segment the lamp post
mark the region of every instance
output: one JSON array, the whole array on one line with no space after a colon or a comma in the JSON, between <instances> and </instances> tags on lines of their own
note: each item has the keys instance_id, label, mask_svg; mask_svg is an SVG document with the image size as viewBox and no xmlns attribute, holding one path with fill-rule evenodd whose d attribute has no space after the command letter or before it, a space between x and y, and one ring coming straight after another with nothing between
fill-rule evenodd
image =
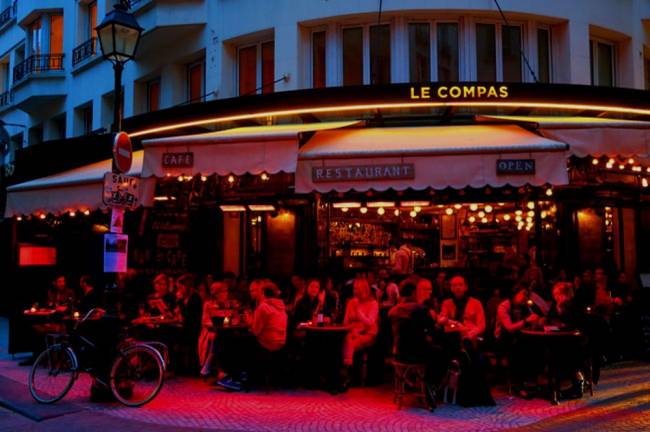
<instances>
[{"instance_id":1,"label":"lamp post","mask_svg":"<svg viewBox=\"0 0 650 432\"><path fill-rule=\"evenodd\" d=\"M114 6L114 9L106 15L104 19L96 28L102 52L104 58L112 62L115 74L114 107L114 117L113 121L112 132L116 133L121 131L121 100L122 74L125 63L133 59L137 50L141 34L143 30L139 25L136 19L132 14L128 12L128 0L123 0Z\"/></svg>"}]
</instances>

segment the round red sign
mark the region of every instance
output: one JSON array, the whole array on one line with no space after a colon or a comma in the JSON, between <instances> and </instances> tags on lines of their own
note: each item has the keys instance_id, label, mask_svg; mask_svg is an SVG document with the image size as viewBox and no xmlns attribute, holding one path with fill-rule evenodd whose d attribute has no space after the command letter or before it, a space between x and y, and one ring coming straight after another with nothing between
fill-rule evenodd
<instances>
[{"instance_id":1,"label":"round red sign","mask_svg":"<svg viewBox=\"0 0 650 432\"><path fill-rule=\"evenodd\" d=\"M128 134L124 132L120 132L115 135L113 147L113 170L122 173L126 173L130 170L132 162L132 153L133 155L131 140Z\"/></svg>"}]
</instances>

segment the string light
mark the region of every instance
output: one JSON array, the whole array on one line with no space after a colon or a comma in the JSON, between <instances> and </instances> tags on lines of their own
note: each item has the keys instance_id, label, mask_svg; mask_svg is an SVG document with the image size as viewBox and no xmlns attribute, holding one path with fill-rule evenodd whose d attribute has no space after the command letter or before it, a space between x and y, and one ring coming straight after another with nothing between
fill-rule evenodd
<instances>
[{"instance_id":1,"label":"string light","mask_svg":"<svg viewBox=\"0 0 650 432\"><path fill-rule=\"evenodd\" d=\"M400 215L400 211L399 209L395 209L393 213L394 215L394 216L398 217Z\"/></svg>"},{"instance_id":2,"label":"string light","mask_svg":"<svg viewBox=\"0 0 650 432\"><path fill-rule=\"evenodd\" d=\"M179 182L183 182L184 181L184 177L182 176L178 176L177 179Z\"/></svg>"},{"instance_id":3,"label":"string light","mask_svg":"<svg viewBox=\"0 0 650 432\"><path fill-rule=\"evenodd\" d=\"M595 158L592 160L592 164L594 165L598 165L599 164L599 160Z\"/></svg>"},{"instance_id":4,"label":"string light","mask_svg":"<svg viewBox=\"0 0 650 432\"><path fill-rule=\"evenodd\" d=\"M206 177L208 176L203 175L202 174L200 178L202 182L206 182L208 178Z\"/></svg>"},{"instance_id":5,"label":"string light","mask_svg":"<svg viewBox=\"0 0 650 432\"><path fill-rule=\"evenodd\" d=\"M231 184L232 185L236 180L235 176L233 175L229 175L227 178L227 182Z\"/></svg>"},{"instance_id":6,"label":"string light","mask_svg":"<svg viewBox=\"0 0 650 432\"><path fill-rule=\"evenodd\" d=\"M491 213L493 211L493 207L490 205L486 205L484 209L486 213Z\"/></svg>"},{"instance_id":7,"label":"string light","mask_svg":"<svg viewBox=\"0 0 650 432\"><path fill-rule=\"evenodd\" d=\"M377 209L377 214L381 216L385 214L385 209L382 207L381 207Z\"/></svg>"},{"instance_id":8,"label":"string light","mask_svg":"<svg viewBox=\"0 0 650 432\"><path fill-rule=\"evenodd\" d=\"M76 212L74 211L70 211L69 214L69 216L73 218L76 217Z\"/></svg>"},{"instance_id":9,"label":"string light","mask_svg":"<svg viewBox=\"0 0 650 432\"><path fill-rule=\"evenodd\" d=\"M89 216L90 214L90 210L86 210L82 213L86 216Z\"/></svg>"},{"instance_id":10,"label":"string light","mask_svg":"<svg viewBox=\"0 0 650 432\"><path fill-rule=\"evenodd\" d=\"M263 181L268 181L270 180L270 176L265 172L264 172L260 174L260 179Z\"/></svg>"},{"instance_id":11,"label":"string light","mask_svg":"<svg viewBox=\"0 0 650 432\"><path fill-rule=\"evenodd\" d=\"M548 188L545 193L547 197L548 195L549 197L553 195L553 190L550 188Z\"/></svg>"},{"instance_id":12,"label":"string light","mask_svg":"<svg viewBox=\"0 0 650 432\"><path fill-rule=\"evenodd\" d=\"M360 211L362 214L366 214L368 212L368 208L366 207L362 207L361 206Z\"/></svg>"},{"instance_id":13,"label":"string light","mask_svg":"<svg viewBox=\"0 0 650 432\"><path fill-rule=\"evenodd\" d=\"M446 214L450 216L454 213L453 209L451 208L447 208L445 211Z\"/></svg>"}]
</instances>

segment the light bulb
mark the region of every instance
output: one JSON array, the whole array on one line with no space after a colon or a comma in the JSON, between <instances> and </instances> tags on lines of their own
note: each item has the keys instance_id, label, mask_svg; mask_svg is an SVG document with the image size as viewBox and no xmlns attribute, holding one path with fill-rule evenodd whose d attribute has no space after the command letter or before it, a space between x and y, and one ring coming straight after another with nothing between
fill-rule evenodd
<instances>
[{"instance_id":1,"label":"light bulb","mask_svg":"<svg viewBox=\"0 0 650 432\"><path fill-rule=\"evenodd\" d=\"M592 164L594 165L598 165L599 164L599 160L595 158L592 160Z\"/></svg>"},{"instance_id":2,"label":"light bulb","mask_svg":"<svg viewBox=\"0 0 650 432\"><path fill-rule=\"evenodd\" d=\"M478 214L479 218L484 218L486 214L484 211L479 211Z\"/></svg>"},{"instance_id":3,"label":"light bulb","mask_svg":"<svg viewBox=\"0 0 650 432\"><path fill-rule=\"evenodd\" d=\"M349 209L347 207L343 207L342 209L341 207L341 211L345 213L348 212Z\"/></svg>"},{"instance_id":4,"label":"light bulb","mask_svg":"<svg viewBox=\"0 0 650 432\"><path fill-rule=\"evenodd\" d=\"M228 183L232 184L234 183L236 179L235 180L235 176L231 175L230 174L227 178Z\"/></svg>"},{"instance_id":5,"label":"light bulb","mask_svg":"<svg viewBox=\"0 0 650 432\"><path fill-rule=\"evenodd\" d=\"M535 208L535 203L532 201L531 201L527 203L527 208L532 210L533 209Z\"/></svg>"},{"instance_id":6,"label":"light bulb","mask_svg":"<svg viewBox=\"0 0 650 432\"><path fill-rule=\"evenodd\" d=\"M266 181L270 180L270 176L265 172L261 173L260 177L262 181Z\"/></svg>"},{"instance_id":7,"label":"light bulb","mask_svg":"<svg viewBox=\"0 0 650 432\"><path fill-rule=\"evenodd\" d=\"M455 204L454 207L457 211L458 210L462 208L462 205L460 204Z\"/></svg>"},{"instance_id":8,"label":"light bulb","mask_svg":"<svg viewBox=\"0 0 650 432\"><path fill-rule=\"evenodd\" d=\"M481 220L482 223L487 223L488 221L489 220L485 217L484 216Z\"/></svg>"},{"instance_id":9,"label":"light bulb","mask_svg":"<svg viewBox=\"0 0 650 432\"><path fill-rule=\"evenodd\" d=\"M484 209L486 213L491 213L493 211L493 207L490 205L486 205Z\"/></svg>"},{"instance_id":10,"label":"light bulb","mask_svg":"<svg viewBox=\"0 0 650 432\"><path fill-rule=\"evenodd\" d=\"M470 223L474 223L476 219L474 216L470 216L468 219L468 220Z\"/></svg>"},{"instance_id":11,"label":"light bulb","mask_svg":"<svg viewBox=\"0 0 650 432\"><path fill-rule=\"evenodd\" d=\"M413 218L415 218L417 215L417 211L416 213L413 209L412 211L410 211L409 215Z\"/></svg>"},{"instance_id":12,"label":"light bulb","mask_svg":"<svg viewBox=\"0 0 650 432\"><path fill-rule=\"evenodd\" d=\"M415 206L414 209L415 212L418 213L421 211L421 207L419 206Z\"/></svg>"},{"instance_id":13,"label":"light bulb","mask_svg":"<svg viewBox=\"0 0 650 432\"><path fill-rule=\"evenodd\" d=\"M368 208L366 207L361 207L360 210L361 214L366 214L368 212Z\"/></svg>"},{"instance_id":14,"label":"light bulb","mask_svg":"<svg viewBox=\"0 0 650 432\"><path fill-rule=\"evenodd\" d=\"M452 215L454 212L452 208L447 208L445 211L446 214L448 215Z\"/></svg>"},{"instance_id":15,"label":"light bulb","mask_svg":"<svg viewBox=\"0 0 650 432\"><path fill-rule=\"evenodd\" d=\"M393 213L394 213L394 216L398 217L400 215L400 211L399 209L395 209Z\"/></svg>"},{"instance_id":16,"label":"light bulb","mask_svg":"<svg viewBox=\"0 0 650 432\"><path fill-rule=\"evenodd\" d=\"M385 209L381 207L377 209L377 213L380 215L384 215L385 213Z\"/></svg>"},{"instance_id":17,"label":"light bulb","mask_svg":"<svg viewBox=\"0 0 650 432\"><path fill-rule=\"evenodd\" d=\"M553 190L550 188L549 187L546 191L546 195L550 197L551 196L553 195Z\"/></svg>"},{"instance_id":18,"label":"light bulb","mask_svg":"<svg viewBox=\"0 0 650 432\"><path fill-rule=\"evenodd\" d=\"M511 218L512 217L508 214L505 214L503 217L503 218L505 221L509 221Z\"/></svg>"},{"instance_id":19,"label":"light bulb","mask_svg":"<svg viewBox=\"0 0 650 432\"><path fill-rule=\"evenodd\" d=\"M478 205L476 204L470 204L470 210L472 211L476 211L478 209Z\"/></svg>"}]
</instances>

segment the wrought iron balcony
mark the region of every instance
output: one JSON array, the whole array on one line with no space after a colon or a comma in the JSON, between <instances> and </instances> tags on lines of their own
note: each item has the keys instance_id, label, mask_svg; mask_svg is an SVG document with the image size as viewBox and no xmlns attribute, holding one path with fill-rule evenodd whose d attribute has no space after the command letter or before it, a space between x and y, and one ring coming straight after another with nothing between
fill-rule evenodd
<instances>
[{"instance_id":1,"label":"wrought iron balcony","mask_svg":"<svg viewBox=\"0 0 650 432\"><path fill-rule=\"evenodd\" d=\"M13 100L13 93L10 89L9 91L5 91L5 92L0 94L0 107L2 107L7 106L11 104Z\"/></svg>"},{"instance_id":2,"label":"wrought iron balcony","mask_svg":"<svg viewBox=\"0 0 650 432\"><path fill-rule=\"evenodd\" d=\"M16 16L17 2L18 1L14 1L12 5L8 7L1 12L0 13L0 27L4 26L4 25Z\"/></svg>"},{"instance_id":3,"label":"wrought iron balcony","mask_svg":"<svg viewBox=\"0 0 650 432\"><path fill-rule=\"evenodd\" d=\"M97 49L97 38L91 38L74 49L73 52L72 65L75 66L84 60L91 57L95 56Z\"/></svg>"},{"instance_id":4,"label":"wrought iron balcony","mask_svg":"<svg viewBox=\"0 0 650 432\"><path fill-rule=\"evenodd\" d=\"M14 83L17 83L30 75L43 72L52 71L63 70L63 54L47 54L43 55L34 55L29 57L14 67L13 72Z\"/></svg>"}]
</instances>

